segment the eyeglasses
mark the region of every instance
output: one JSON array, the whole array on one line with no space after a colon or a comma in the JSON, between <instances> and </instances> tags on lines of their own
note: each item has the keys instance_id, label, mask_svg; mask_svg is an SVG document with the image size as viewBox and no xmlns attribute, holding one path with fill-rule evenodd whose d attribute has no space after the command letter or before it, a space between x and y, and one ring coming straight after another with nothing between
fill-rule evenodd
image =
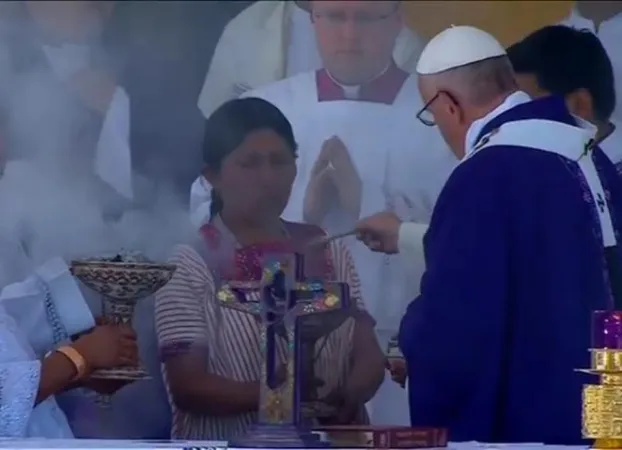
<instances>
[{"instance_id":1,"label":"eyeglasses","mask_svg":"<svg viewBox=\"0 0 622 450\"><path fill-rule=\"evenodd\" d=\"M397 12L399 5L397 5L389 14L374 14L359 12L350 17L344 11L339 11L324 13L319 13L313 12L312 17L314 21L318 21L326 25L333 27L338 27L343 25L352 20L356 26L363 28L370 28L386 20L391 17Z\"/></svg>"},{"instance_id":2,"label":"eyeglasses","mask_svg":"<svg viewBox=\"0 0 622 450\"><path fill-rule=\"evenodd\" d=\"M446 91L442 90L436 93L423 107L417 114L416 116L419 121L426 126L431 127L436 126L436 122L434 116L430 110L431 105L439 98L441 94L447 96L455 105L459 105L459 104L455 97L450 93Z\"/></svg>"}]
</instances>

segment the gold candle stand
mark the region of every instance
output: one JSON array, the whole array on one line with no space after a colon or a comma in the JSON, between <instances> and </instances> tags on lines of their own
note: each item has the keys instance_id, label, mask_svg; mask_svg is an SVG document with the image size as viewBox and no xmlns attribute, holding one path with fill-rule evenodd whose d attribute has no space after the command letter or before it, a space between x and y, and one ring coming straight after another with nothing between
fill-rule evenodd
<instances>
[{"instance_id":1,"label":"gold candle stand","mask_svg":"<svg viewBox=\"0 0 622 450\"><path fill-rule=\"evenodd\" d=\"M591 369L579 371L599 376L599 384L584 385L582 399L582 434L584 438L594 440L592 448L605 450L616 449L622 449L622 350L612 349L590 349L591 355Z\"/></svg>"}]
</instances>

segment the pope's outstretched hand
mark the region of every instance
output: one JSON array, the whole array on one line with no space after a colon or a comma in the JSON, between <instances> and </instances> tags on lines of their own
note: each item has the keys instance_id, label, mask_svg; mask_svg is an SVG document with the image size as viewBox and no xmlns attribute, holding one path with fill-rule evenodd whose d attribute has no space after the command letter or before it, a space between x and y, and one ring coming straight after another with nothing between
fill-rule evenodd
<instances>
[{"instance_id":1,"label":"pope's outstretched hand","mask_svg":"<svg viewBox=\"0 0 622 450\"><path fill-rule=\"evenodd\" d=\"M398 240L399 230L402 223L398 216L391 212L381 212L361 220L356 225L357 238L361 241L373 251L391 254L398 252Z\"/></svg>"}]
</instances>

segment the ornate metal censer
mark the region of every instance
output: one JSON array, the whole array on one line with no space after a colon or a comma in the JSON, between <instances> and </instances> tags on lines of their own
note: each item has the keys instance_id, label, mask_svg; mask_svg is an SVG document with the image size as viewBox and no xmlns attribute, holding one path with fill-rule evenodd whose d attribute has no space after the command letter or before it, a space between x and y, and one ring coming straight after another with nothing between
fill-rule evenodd
<instances>
[{"instance_id":1,"label":"ornate metal censer","mask_svg":"<svg viewBox=\"0 0 622 450\"><path fill-rule=\"evenodd\" d=\"M261 329L260 342L263 360L260 382L260 405L258 422L247 435L230 444L238 447L253 448L298 448L327 447L328 445L303 425L303 412L305 404L314 414L320 410L316 389L302 389L310 384L309 377L314 378L313 369L314 359L307 356L314 353L316 341L322 336L326 336L340 326L353 312L347 283L327 283L304 280L303 257L297 254L278 254L265 258L263 266L263 276L261 282L242 282L230 281L222 285L218 292L218 300L222 306L252 314L261 319ZM276 366L276 350L279 337L287 340L284 382L279 383ZM259 296L249 295L259 291Z\"/></svg>"},{"instance_id":2,"label":"ornate metal censer","mask_svg":"<svg viewBox=\"0 0 622 450\"><path fill-rule=\"evenodd\" d=\"M595 311L593 315L593 330L591 354L591 368L580 372L597 375L601 378L599 384L593 385L584 385L582 407L582 433L584 438L594 440L592 447L598 449L622 449L622 311Z\"/></svg>"},{"instance_id":3,"label":"ornate metal censer","mask_svg":"<svg viewBox=\"0 0 622 450\"><path fill-rule=\"evenodd\" d=\"M120 324L132 324L134 310L138 301L143 298L152 295L165 285L171 278L176 268L176 265L147 262L131 261L125 261L120 256L110 259L76 260L71 263L71 273L88 287L102 296L103 314L111 323ZM149 378L148 372L142 366L136 367L122 367L95 371L91 376L92 378L134 381Z\"/></svg>"}]
</instances>

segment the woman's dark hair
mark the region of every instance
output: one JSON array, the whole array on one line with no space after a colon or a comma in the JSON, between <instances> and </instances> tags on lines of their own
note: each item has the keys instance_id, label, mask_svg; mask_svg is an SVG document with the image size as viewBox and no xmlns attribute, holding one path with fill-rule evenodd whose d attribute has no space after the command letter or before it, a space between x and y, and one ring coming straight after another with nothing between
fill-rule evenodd
<instances>
[{"instance_id":1,"label":"woman's dark hair","mask_svg":"<svg viewBox=\"0 0 622 450\"><path fill-rule=\"evenodd\" d=\"M206 167L215 173L219 173L223 162L228 155L241 145L248 135L259 130L271 130L285 141L292 152L296 156L297 145L294 136L291 124L281 111L274 105L260 98L244 98L227 101L211 114L206 123L203 144L203 160ZM212 187L211 197L210 216L213 218L221 212L223 205L222 199Z\"/></svg>"}]
</instances>

